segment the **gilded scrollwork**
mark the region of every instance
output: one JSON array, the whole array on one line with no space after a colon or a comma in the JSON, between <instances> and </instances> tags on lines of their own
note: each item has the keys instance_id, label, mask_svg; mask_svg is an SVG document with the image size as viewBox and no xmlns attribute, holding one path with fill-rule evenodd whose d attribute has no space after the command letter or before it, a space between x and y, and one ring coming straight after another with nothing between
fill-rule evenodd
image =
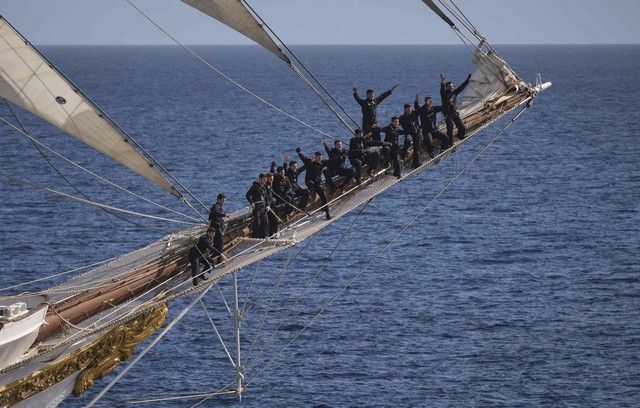
<instances>
[{"instance_id":1,"label":"gilded scrollwork","mask_svg":"<svg viewBox=\"0 0 640 408\"><path fill-rule=\"evenodd\" d=\"M129 358L133 353L135 346L147 338L163 324L168 312L168 308L165 304L111 330L85 346L75 351L60 361L56 362L21 379L0 388L0 406L11 406L23 401L48 388L81 370L74 384L73 394L78 396L92 386L94 382L110 373L120 362Z\"/></svg>"}]
</instances>

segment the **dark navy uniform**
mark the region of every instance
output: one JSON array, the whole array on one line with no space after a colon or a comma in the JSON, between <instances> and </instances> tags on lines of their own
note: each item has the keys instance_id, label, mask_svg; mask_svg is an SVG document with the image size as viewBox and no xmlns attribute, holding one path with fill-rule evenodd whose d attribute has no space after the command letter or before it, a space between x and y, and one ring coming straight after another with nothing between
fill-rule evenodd
<instances>
[{"instance_id":1,"label":"dark navy uniform","mask_svg":"<svg viewBox=\"0 0 640 408\"><path fill-rule=\"evenodd\" d=\"M195 246L189 251L189 259L191 266L191 272L193 279L193 284L197 286L199 278L200 279L206 280L201 274L203 269L209 269L213 263L209 258L212 253L216 253L218 251L213 247L213 243L208 235L203 235L198 240Z\"/></svg>"},{"instance_id":2,"label":"dark navy uniform","mask_svg":"<svg viewBox=\"0 0 640 408\"><path fill-rule=\"evenodd\" d=\"M305 183L308 189L311 194L318 194L325 211L327 220L331 218L329 211L328 205L325 205L329 202L326 197L322 183L322 171L327 165L327 161L323 160L316 162L306 157L302 152L297 149L298 154L300 158L304 163L305 171Z\"/></svg>"},{"instance_id":3,"label":"dark navy uniform","mask_svg":"<svg viewBox=\"0 0 640 408\"><path fill-rule=\"evenodd\" d=\"M418 124L419 118L418 111L414 110L407 114L405 113L399 117L400 125L402 128L405 135L403 157L407 155L408 149L412 144L414 151L412 161L413 168L417 168L420 164L420 155L421 137L420 128ZM417 101L414 106L418 106Z\"/></svg>"},{"instance_id":4,"label":"dark navy uniform","mask_svg":"<svg viewBox=\"0 0 640 408\"><path fill-rule=\"evenodd\" d=\"M390 159L393 164L394 171L393 175L399 178L401 177L400 152L399 141L400 133L400 129L392 123L381 130L385 133L385 140L383 141L390 143L392 146L384 148L389 152Z\"/></svg>"},{"instance_id":5,"label":"dark navy uniform","mask_svg":"<svg viewBox=\"0 0 640 408\"><path fill-rule=\"evenodd\" d=\"M450 147L453 145L453 125L455 125L458 131L457 137L461 140L465 138L466 129L456 109L457 95L464 90L464 89L469 83L471 75L458 87L452 90L447 90L444 79L441 83L441 87L440 92L442 101L443 113L445 117L445 121L447 128L447 134Z\"/></svg>"},{"instance_id":6,"label":"dark navy uniform","mask_svg":"<svg viewBox=\"0 0 640 408\"><path fill-rule=\"evenodd\" d=\"M430 156L433 157L434 153L433 139L436 138L441 141L441 147L445 148L448 147L448 139L446 135L438 130L436 122L437 117L437 113L442 112L443 110L442 106L427 106L426 104L420 107L416 101L416 110L419 114L423 140L427 146L428 151Z\"/></svg>"},{"instance_id":7,"label":"dark navy uniform","mask_svg":"<svg viewBox=\"0 0 640 408\"><path fill-rule=\"evenodd\" d=\"M253 184L246 194L246 198L253 207L253 223L252 238L267 238L269 230L267 211L267 193L265 188L258 182L254 182Z\"/></svg>"},{"instance_id":8,"label":"dark navy uniform","mask_svg":"<svg viewBox=\"0 0 640 408\"><path fill-rule=\"evenodd\" d=\"M224 219L227 215L224 211L223 205L217 202L212 206L209 215L210 227L214 229L215 233L213 244L216 251L213 253L219 256L222 254L224 246L224 241L223 239L226 228L226 223ZM222 259L219 259L218 262L222 262Z\"/></svg>"},{"instance_id":9,"label":"dark navy uniform","mask_svg":"<svg viewBox=\"0 0 640 408\"><path fill-rule=\"evenodd\" d=\"M348 153L344 148L340 149L336 147L330 148L325 143L324 146L329 158L327 162L327 166L324 170L325 178L327 182L334 190L337 188L333 181L333 176L340 176L344 177L344 182L340 188L344 190L347 184L353 179L356 172L353 168L348 168L344 167Z\"/></svg>"},{"instance_id":10,"label":"dark navy uniform","mask_svg":"<svg viewBox=\"0 0 640 408\"><path fill-rule=\"evenodd\" d=\"M361 99L355 91L353 94L354 98L361 107L362 113L362 130L366 133L371 131L373 124L377 123L376 120L377 112L377 108L380 103L392 93L392 88L377 97L370 99Z\"/></svg>"},{"instance_id":11,"label":"dark navy uniform","mask_svg":"<svg viewBox=\"0 0 640 408\"><path fill-rule=\"evenodd\" d=\"M309 202L309 191L305 188L299 185L298 180L299 175L305 170L305 166L299 167L294 171L290 162L288 167L286 162L282 165L285 169L285 174L291 185L291 188L295 196L298 200L298 207L301 209L305 209Z\"/></svg>"},{"instance_id":12,"label":"dark navy uniform","mask_svg":"<svg viewBox=\"0 0 640 408\"><path fill-rule=\"evenodd\" d=\"M374 146L382 146L382 142L370 140L361 135L356 134L355 136L350 139L348 155L350 162L356 172L355 177L358 182L361 178L362 166L366 164L370 174L378 167L380 159L380 153L377 151L367 151L367 148Z\"/></svg>"}]
</instances>

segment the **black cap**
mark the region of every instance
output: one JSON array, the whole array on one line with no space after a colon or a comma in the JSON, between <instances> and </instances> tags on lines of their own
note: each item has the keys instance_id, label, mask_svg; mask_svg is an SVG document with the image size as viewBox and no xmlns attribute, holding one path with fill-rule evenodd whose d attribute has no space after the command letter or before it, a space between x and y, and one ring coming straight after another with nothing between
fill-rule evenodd
<instances>
[{"instance_id":1,"label":"black cap","mask_svg":"<svg viewBox=\"0 0 640 408\"><path fill-rule=\"evenodd\" d=\"M263 173L260 173L258 177L259 178L264 178L267 176Z\"/></svg>"},{"instance_id":2,"label":"black cap","mask_svg":"<svg viewBox=\"0 0 640 408\"><path fill-rule=\"evenodd\" d=\"M278 166L276 169L276 170L278 173L284 170L284 167L282 166Z\"/></svg>"},{"instance_id":3,"label":"black cap","mask_svg":"<svg viewBox=\"0 0 640 408\"><path fill-rule=\"evenodd\" d=\"M219 193L217 196L217 198L218 200L223 198L227 198L226 197L223 193Z\"/></svg>"},{"instance_id":4,"label":"black cap","mask_svg":"<svg viewBox=\"0 0 640 408\"><path fill-rule=\"evenodd\" d=\"M366 92L367 94L374 93L373 89L368 89Z\"/></svg>"},{"instance_id":5,"label":"black cap","mask_svg":"<svg viewBox=\"0 0 640 408\"><path fill-rule=\"evenodd\" d=\"M313 154L316 156L322 156L322 153L319 151L317 151Z\"/></svg>"}]
</instances>

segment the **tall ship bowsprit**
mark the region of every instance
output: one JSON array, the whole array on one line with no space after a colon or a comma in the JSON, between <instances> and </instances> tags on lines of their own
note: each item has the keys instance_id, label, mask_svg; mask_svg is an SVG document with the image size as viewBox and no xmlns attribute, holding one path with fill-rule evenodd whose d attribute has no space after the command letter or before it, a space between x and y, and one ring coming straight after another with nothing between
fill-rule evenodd
<instances>
[{"instance_id":1,"label":"tall ship bowsprit","mask_svg":"<svg viewBox=\"0 0 640 408\"><path fill-rule=\"evenodd\" d=\"M43 291L29 292L21 285L3 291L0 300L0 406L33 407L55 407L70 395L79 396L95 383L104 387L87 406L92 406L150 350L220 281L230 279L235 297L229 306L235 335L233 351L226 350L235 374L224 387L210 395L235 394L239 399L253 378L243 365L237 275L243 268L298 244L407 178L420 173L448 158L481 131L506 115L513 114L505 129L523 114L537 95L552 84L539 81L534 85L523 81L452 1L423 1L421 1L448 25L471 51L475 68L461 97L458 112L466 128L466 137L456 137L452 142L434 141L440 150L407 148L400 162L402 177L395 174L392 161L385 161L375 168L364 165L361 179L348 182L338 174L333 181L344 185L340 189L323 186L328 202L325 206L315 193L305 210L297 207L275 214L279 231L266 238L252 238L253 214L250 207L229 214L224 237L224 251L219 263L207 267L202 273L206 280L192 280L189 253L208 227L200 209L208 210L183 184L115 122L2 16L0 23L0 94L11 112L14 105L43 119L179 199L195 215L183 217L187 228L122 256L79 269L75 276ZM291 68L345 128L349 138L358 125L327 90L246 1L239 0L182 0L187 4L246 36L274 54ZM73 196L29 181L27 177L1 172L5 181L22 184L111 212L154 217L94 201L79 192ZM30 141L39 150L81 166L40 142L16 121L0 117L4 131L15 132ZM177 298L188 298L188 305L167 322L168 310ZM210 68L215 69L190 48L176 40L185 49ZM130 194L138 195L94 173L90 174ZM108 376L124 360L130 361L116 376ZM143 349L136 349L136 345L156 335ZM254 94L257 98L279 111L273 114L287 114ZM438 123L441 133L447 133L446 123Z\"/></svg>"}]
</instances>

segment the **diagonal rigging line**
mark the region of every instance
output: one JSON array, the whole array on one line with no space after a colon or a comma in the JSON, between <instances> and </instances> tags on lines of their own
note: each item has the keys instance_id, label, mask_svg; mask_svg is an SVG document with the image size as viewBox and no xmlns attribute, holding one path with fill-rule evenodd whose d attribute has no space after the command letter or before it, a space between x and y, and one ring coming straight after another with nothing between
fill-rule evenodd
<instances>
[{"instance_id":1,"label":"diagonal rigging line","mask_svg":"<svg viewBox=\"0 0 640 408\"><path fill-rule=\"evenodd\" d=\"M241 310L241 315L244 315L249 299L251 295L252 289L255 282L256 277L262 261L262 259L259 259L256 263L256 265L254 269L249 287L245 296L244 302L242 307Z\"/></svg>"},{"instance_id":2,"label":"diagonal rigging line","mask_svg":"<svg viewBox=\"0 0 640 408\"><path fill-rule=\"evenodd\" d=\"M65 176L44 153L40 147L32 140L30 141L34 147L51 168L72 188L79 194L85 198L90 200L90 197L84 193ZM103 210L107 213L126 222L130 223L139 227L154 230L166 231L166 229L152 226L136 222L128 219L111 211ZM17 116L7 99L3 98L4 102L25 135L27 131Z\"/></svg>"},{"instance_id":3,"label":"diagonal rigging line","mask_svg":"<svg viewBox=\"0 0 640 408\"><path fill-rule=\"evenodd\" d=\"M0 172L0 176L7 178L15 182L26 185L66 198L97 207L103 208L114 211L137 216L181 224L194 225L194 222L188 222L162 217L142 213L128 210L116 207L90 200L78 197L52 189L30 181L2 172Z\"/></svg>"},{"instance_id":4,"label":"diagonal rigging line","mask_svg":"<svg viewBox=\"0 0 640 408\"><path fill-rule=\"evenodd\" d=\"M370 198L362 207L355 216L353 220L345 230L329 254L325 258L323 262L311 277L308 282L289 309L285 315L280 321L270 336L260 349L258 353L247 367L245 371L247 371L254 365L258 358L262 355L266 348L274 338L278 331L286 321L297 305L302 299L312 284L322 271L331 258L334 253L342 242L346 237L368 205L371 201Z\"/></svg>"},{"instance_id":5,"label":"diagonal rigging line","mask_svg":"<svg viewBox=\"0 0 640 408\"><path fill-rule=\"evenodd\" d=\"M336 138L335 137L303 121L274 105L247 88L227 75L222 71L208 62L189 47L167 31L135 5L132 0L125 0L144 17L161 31L198 60L240 89L259 100L259 101L304 126L314 131L332 139Z\"/></svg>"},{"instance_id":6,"label":"diagonal rigging line","mask_svg":"<svg viewBox=\"0 0 640 408\"><path fill-rule=\"evenodd\" d=\"M56 156L94 177L106 183L111 186L121 190L133 196L158 207L196 222L200 220L163 205L142 196L119 185L93 172L42 143L27 133L24 129L20 129L15 126L2 117L0 117L0 120L30 140L31 142L50 165L65 181L87 200L91 200L91 199L70 183L68 179L49 161L40 148L42 147Z\"/></svg>"},{"instance_id":7,"label":"diagonal rigging line","mask_svg":"<svg viewBox=\"0 0 640 408\"><path fill-rule=\"evenodd\" d=\"M156 166L162 170L206 210L208 209L198 199L157 160L129 134L123 129L105 112L94 102L77 86L65 75L45 56L34 47L18 33L27 45L42 58L44 62L54 71L71 87L73 91L79 94L86 103L97 111L98 115L102 117L106 120L120 132L138 148L141 155L148 161L152 161ZM19 57L23 63L30 67L32 73L52 96L56 94L49 88L48 84L39 77L36 71L25 60L20 54ZM186 199L175 187L172 183L166 180L179 195L179 198L199 215L201 215ZM3 37L3 41L9 45Z\"/></svg>"},{"instance_id":8,"label":"diagonal rigging line","mask_svg":"<svg viewBox=\"0 0 640 408\"><path fill-rule=\"evenodd\" d=\"M256 341L258 339L264 325L266 321L274 300L279 292L280 286L282 279L288 271L288 268L292 262L293 255L291 250L287 261L284 266L282 271L278 273L276 283L273 289L273 292L266 307L261 320L256 330L250 343L250 347L248 353L247 351L247 356L250 356L253 351L255 347Z\"/></svg>"},{"instance_id":9,"label":"diagonal rigging line","mask_svg":"<svg viewBox=\"0 0 640 408\"><path fill-rule=\"evenodd\" d=\"M261 23L282 45L289 53L300 65L330 98L351 121L356 127L360 126L358 124L349 114L343 107L325 87L314 75L286 44L264 20L250 5L247 0L241 0L244 4L254 15Z\"/></svg>"},{"instance_id":10,"label":"diagonal rigging line","mask_svg":"<svg viewBox=\"0 0 640 408\"><path fill-rule=\"evenodd\" d=\"M305 326L301 329L265 364L263 368L246 382L244 386L248 386L278 358L293 342L305 332L307 328L317 320L360 276L379 258L392 243L396 240L428 210L432 207L435 203L475 162L479 158L483 155L486 151L529 107L526 106L512 118L510 122L491 139L465 166L406 224L378 251L372 259L341 288L328 302L323 305L316 315L305 324Z\"/></svg>"},{"instance_id":11,"label":"diagonal rigging line","mask_svg":"<svg viewBox=\"0 0 640 408\"><path fill-rule=\"evenodd\" d=\"M192 302L183 309L165 328L160 334L127 365L123 370L88 403L86 407L92 407L123 377L141 358L163 338L196 304L209 291L211 287L204 290L192 300Z\"/></svg>"},{"instance_id":12,"label":"diagonal rigging line","mask_svg":"<svg viewBox=\"0 0 640 408\"><path fill-rule=\"evenodd\" d=\"M243 314L248 313L255 305L260 298L276 281L280 279L280 276L275 276L251 302L249 302L243 310ZM318 234L321 231L318 231L305 240L305 244L296 254L289 262L291 263L305 250ZM289 269L283 269L282 273ZM286 265L287 268L290 265Z\"/></svg>"}]
</instances>

